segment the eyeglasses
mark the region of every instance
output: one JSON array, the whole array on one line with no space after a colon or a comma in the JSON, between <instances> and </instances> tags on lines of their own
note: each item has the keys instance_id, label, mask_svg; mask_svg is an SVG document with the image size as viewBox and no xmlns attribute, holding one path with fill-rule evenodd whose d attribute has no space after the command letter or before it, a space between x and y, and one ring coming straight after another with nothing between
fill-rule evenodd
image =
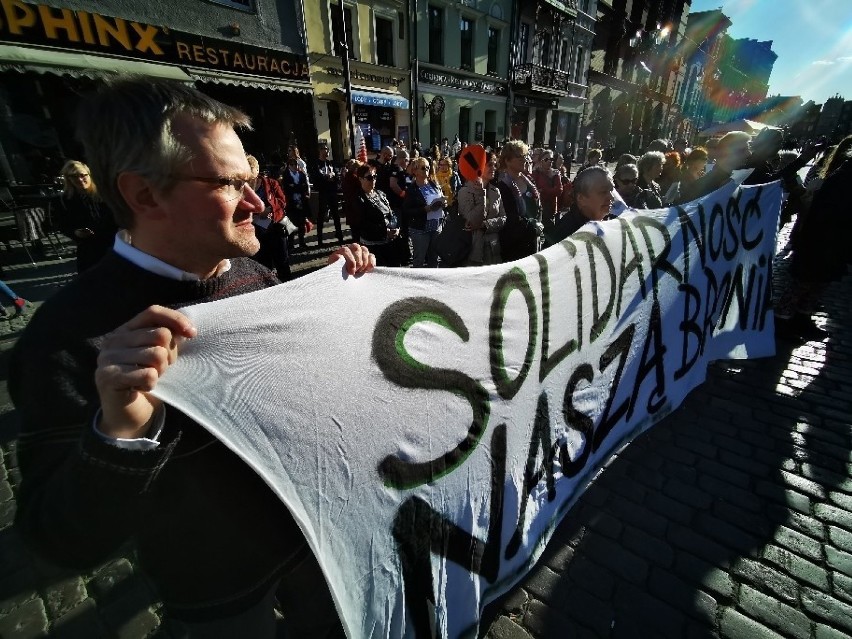
<instances>
[{"instance_id":1,"label":"eyeglasses","mask_svg":"<svg viewBox=\"0 0 852 639\"><path fill-rule=\"evenodd\" d=\"M195 181L215 185L221 188L222 192L226 197L227 201L235 199L242 196L244 192L244 187L249 184L252 180L235 177L209 177L195 176L171 175L170 177L178 181Z\"/></svg>"},{"instance_id":2,"label":"eyeglasses","mask_svg":"<svg viewBox=\"0 0 852 639\"><path fill-rule=\"evenodd\" d=\"M364 179L370 181L374 181L376 178L376 174L371 173L364 176L360 179Z\"/></svg>"},{"instance_id":3,"label":"eyeglasses","mask_svg":"<svg viewBox=\"0 0 852 639\"><path fill-rule=\"evenodd\" d=\"M541 161L551 162L554 159L551 157L548 156L541 158Z\"/></svg>"},{"instance_id":4,"label":"eyeglasses","mask_svg":"<svg viewBox=\"0 0 852 639\"><path fill-rule=\"evenodd\" d=\"M68 177L71 178L88 178L90 174L86 173L79 173L77 174L69 174Z\"/></svg>"},{"instance_id":5,"label":"eyeglasses","mask_svg":"<svg viewBox=\"0 0 852 639\"><path fill-rule=\"evenodd\" d=\"M617 178L618 181L624 184L633 184L637 182L639 178L625 179L621 178Z\"/></svg>"}]
</instances>

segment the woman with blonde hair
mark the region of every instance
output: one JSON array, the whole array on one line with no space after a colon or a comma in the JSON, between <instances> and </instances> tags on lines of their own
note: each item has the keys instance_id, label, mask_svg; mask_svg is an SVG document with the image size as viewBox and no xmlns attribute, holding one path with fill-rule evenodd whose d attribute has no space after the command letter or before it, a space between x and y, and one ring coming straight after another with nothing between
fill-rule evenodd
<instances>
[{"instance_id":1,"label":"woman with blonde hair","mask_svg":"<svg viewBox=\"0 0 852 639\"><path fill-rule=\"evenodd\" d=\"M413 250L413 268L428 267L434 268L438 266L438 253L437 240L447 204L447 200L438 184L430 178L430 162L424 158L417 158L410 163L414 172L414 183L408 186L403 203L402 215L406 217Z\"/></svg>"},{"instance_id":2,"label":"woman with blonde hair","mask_svg":"<svg viewBox=\"0 0 852 639\"><path fill-rule=\"evenodd\" d=\"M110 249L114 242L117 226L110 211L100 199L88 166L80 161L68 160L62 168L63 192L60 200L64 213L58 223L61 231L75 242L77 251L77 272L81 273L97 263Z\"/></svg>"},{"instance_id":3,"label":"woman with blonde hair","mask_svg":"<svg viewBox=\"0 0 852 639\"><path fill-rule=\"evenodd\" d=\"M461 179L455 169L455 163L451 157L443 157L436 163L437 169L434 176L448 202L448 206L452 206L457 192L462 184Z\"/></svg>"}]
</instances>

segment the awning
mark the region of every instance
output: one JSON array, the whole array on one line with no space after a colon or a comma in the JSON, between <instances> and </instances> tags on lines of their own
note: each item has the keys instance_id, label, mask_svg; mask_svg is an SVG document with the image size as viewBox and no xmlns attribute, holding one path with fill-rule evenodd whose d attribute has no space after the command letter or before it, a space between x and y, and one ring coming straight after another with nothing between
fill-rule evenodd
<instances>
[{"instance_id":1,"label":"awning","mask_svg":"<svg viewBox=\"0 0 852 639\"><path fill-rule=\"evenodd\" d=\"M274 90L288 92L310 94L312 90L310 85L306 84L254 75L246 75L196 68L187 68L186 70L193 80L197 81Z\"/></svg>"},{"instance_id":2,"label":"awning","mask_svg":"<svg viewBox=\"0 0 852 639\"><path fill-rule=\"evenodd\" d=\"M398 93L389 93L374 91L352 90L352 102L356 104L402 109L409 109L409 100Z\"/></svg>"},{"instance_id":3,"label":"awning","mask_svg":"<svg viewBox=\"0 0 852 639\"><path fill-rule=\"evenodd\" d=\"M157 64L141 61L72 52L1 44L0 49L0 71L34 72L43 74L48 73L78 77L96 78L116 74L134 74L189 82L193 79L180 68L175 66Z\"/></svg>"}]
</instances>

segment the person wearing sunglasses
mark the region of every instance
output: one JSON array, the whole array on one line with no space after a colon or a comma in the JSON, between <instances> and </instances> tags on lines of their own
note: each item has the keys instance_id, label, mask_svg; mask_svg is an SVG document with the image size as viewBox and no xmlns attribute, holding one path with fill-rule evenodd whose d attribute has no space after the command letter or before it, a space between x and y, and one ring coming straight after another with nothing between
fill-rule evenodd
<instances>
[{"instance_id":1,"label":"person wearing sunglasses","mask_svg":"<svg viewBox=\"0 0 852 639\"><path fill-rule=\"evenodd\" d=\"M628 207L636 209L648 209L646 200L647 196L646 192L639 186L639 171L636 164L623 164L616 169L614 179L616 189Z\"/></svg>"},{"instance_id":2,"label":"person wearing sunglasses","mask_svg":"<svg viewBox=\"0 0 852 639\"><path fill-rule=\"evenodd\" d=\"M110 210L100 197L88 166L80 161L68 160L62 168L63 192L60 200L63 212L58 222L59 229L76 244L76 266L78 274L87 270L103 258L112 246L117 227Z\"/></svg>"},{"instance_id":3,"label":"person wearing sunglasses","mask_svg":"<svg viewBox=\"0 0 852 639\"><path fill-rule=\"evenodd\" d=\"M376 265L381 266L400 266L404 256L398 221L386 194L376 188L377 168L369 164L361 164L355 171L362 191L356 196L354 205L357 210L357 217L360 221L360 240L376 257Z\"/></svg>"},{"instance_id":4,"label":"person wearing sunglasses","mask_svg":"<svg viewBox=\"0 0 852 639\"><path fill-rule=\"evenodd\" d=\"M18 464L21 477L15 526L37 552L54 562L79 569L100 564L132 540L139 566L154 581L175 636L275 638L275 599L283 613L287 636L324 637L344 634L322 572L293 516L252 468L190 416L159 401L151 392L197 330L179 308L261 291L280 284L275 273L249 258L260 249L251 220L265 207L250 185L250 168L237 129L251 126L249 116L182 83L146 77L111 80L81 102L76 130L102 194L120 226L113 249L83 275L41 304L17 342L10 361L9 391L20 421ZM335 251L329 261L343 258L347 272L353 275L370 271L376 261L366 248L352 243ZM269 353L268 357L289 357L286 353ZM254 312L247 299L244 313Z\"/></svg>"}]
</instances>

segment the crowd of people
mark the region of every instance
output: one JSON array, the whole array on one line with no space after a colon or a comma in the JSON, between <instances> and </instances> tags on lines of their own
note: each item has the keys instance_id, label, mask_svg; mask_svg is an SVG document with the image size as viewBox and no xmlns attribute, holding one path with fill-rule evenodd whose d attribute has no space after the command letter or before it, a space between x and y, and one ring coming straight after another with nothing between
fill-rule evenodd
<instances>
[{"instance_id":1,"label":"crowd of people","mask_svg":"<svg viewBox=\"0 0 852 639\"><path fill-rule=\"evenodd\" d=\"M842 200L852 167L852 136L831 150L814 144L795 157L779 155L781 136L773 130L752 139L745 133L730 133L706 148L669 148L667 141L656 141L641 155L620 157L613 174L594 151L572 179L565 158L548 149L530 149L523 141L507 141L498 151L437 145L428 154L386 147L370 162L351 160L340 171L323 147L312 164L293 148L282 171L262 171L256 159L246 153L236 131L251 126L248 116L187 86L156 80L112 81L87 98L79 128L89 165L74 160L63 167L65 231L77 244L79 277L49 300L34 315L12 354L9 390L21 420L18 459L21 476L16 523L33 546L56 563L82 568L104 559L131 538L136 540L140 564L157 584L169 615L196 637L275 637L275 601L293 636L342 637L342 629L321 572L295 521L266 484L236 455L189 417L150 395L160 376L178 358L180 341L195 337L195 329L178 308L267 288L291 277L287 255L311 228L311 189L319 192L318 227L333 219L336 238L342 245L341 214L350 227L354 242L333 249L328 262L343 259L350 274L361 275L379 265L424 268L497 264L520 259L570 236L587 222L605 220L617 195L637 209L679 204L707 195L731 179L735 169L751 166L753 184L780 179L789 195L788 215L796 215L794 281L776 310L782 333L814 336L810 313L825 284L845 272L850 259L848 206ZM456 219L469 247L456 262L441 264L446 220ZM797 171L820 153L824 154L806 180L797 180ZM18 307L20 297L0 286ZM459 163L475 166L475 171L459 170Z\"/></svg>"}]
</instances>

